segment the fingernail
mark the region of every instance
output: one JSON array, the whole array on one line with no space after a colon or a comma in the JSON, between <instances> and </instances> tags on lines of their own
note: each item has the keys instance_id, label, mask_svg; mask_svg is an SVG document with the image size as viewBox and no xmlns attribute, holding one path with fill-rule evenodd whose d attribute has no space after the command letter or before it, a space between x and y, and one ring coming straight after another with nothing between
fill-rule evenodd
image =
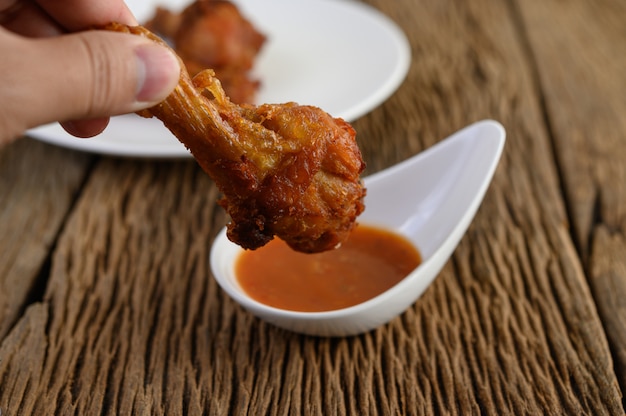
<instances>
[{"instance_id":1,"label":"fingernail","mask_svg":"<svg viewBox=\"0 0 626 416\"><path fill-rule=\"evenodd\" d=\"M178 61L173 52L162 46L151 43L146 43L137 47L135 51L137 58L138 78L136 94L136 100L139 102L159 102L166 98L178 81L180 74L180 67Z\"/></svg>"}]
</instances>

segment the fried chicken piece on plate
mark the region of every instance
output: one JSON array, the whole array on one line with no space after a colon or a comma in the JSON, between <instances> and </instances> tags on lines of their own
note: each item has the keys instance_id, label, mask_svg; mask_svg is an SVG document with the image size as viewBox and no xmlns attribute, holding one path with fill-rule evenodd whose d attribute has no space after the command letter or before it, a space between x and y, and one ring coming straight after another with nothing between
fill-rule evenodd
<instances>
[{"instance_id":1,"label":"fried chicken piece on plate","mask_svg":"<svg viewBox=\"0 0 626 416\"><path fill-rule=\"evenodd\" d=\"M257 249L277 236L287 242L293 249L304 252L317 252L333 249L347 238L364 206L365 190L359 177L365 166L356 142L354 129L344 120L332 117L316 107L293 104L236 105L228 99L212 70L206 70L196 75L192 80L182 66L180 81L172 94L161 103L138 114L147 117L157 117L188 148L199 164L213 179L224 196L220 202L231 217L227 232L229 239L247 249ZM161 40L145 28L111 24L106 29L144 36L162 44Z\"/></svg>"},{"instance_id":2,"label":"fried chicken piece on plate","mask_svg":"<svg viewBox=\"0 0 626 416\"><path fill-rule=\"evenodd\" d=\"M145 28L168 40L184 63L191 76L207 68L213 69L231 101L238 103L252 103L259 87L259 81L250 77L249 73L262 46L267 38L255 28L251 22L244 17L235 4L225 0L195 0L179 13L158 6L154 15Z\"/></svg>"}]
</instances>

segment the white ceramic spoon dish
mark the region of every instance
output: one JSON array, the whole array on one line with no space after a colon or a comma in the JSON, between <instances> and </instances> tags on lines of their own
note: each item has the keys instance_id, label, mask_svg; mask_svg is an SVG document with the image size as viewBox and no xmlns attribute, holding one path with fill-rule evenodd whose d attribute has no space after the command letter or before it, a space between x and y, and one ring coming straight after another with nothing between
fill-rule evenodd
<instances>
[{"instance_id":1,"label":"white ceramic spoon dish","mask_svg":"<svg viewBox=\"0 0 626 416\"><path fill-rule=\"evenodd\" d=\"M415 302L441 270L466 231L478 208L490 183L502 152L505 141L505 130L498 122L487 120L470 125L430 148L407 160L364 179L367 190L364 213L359 217L359 222L389 229L406 236L419 250L422 256L422 263L404 279L385 292L363 303L347 308L324 312L300 312L278 309L251 299L241 288L234 273L236 260L243 250L228 240L223 229L216 239L211 252L211 263L214 276L221 287L236 301L253 314L277 326L306 334L324 336L348 336L371 330L391 320Z\"/></svg>"}]
</instances>

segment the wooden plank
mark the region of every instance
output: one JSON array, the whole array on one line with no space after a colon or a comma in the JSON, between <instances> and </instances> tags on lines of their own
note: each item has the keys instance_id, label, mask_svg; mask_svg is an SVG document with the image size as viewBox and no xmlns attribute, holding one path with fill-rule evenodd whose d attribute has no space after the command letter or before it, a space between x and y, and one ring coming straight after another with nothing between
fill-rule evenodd
<instances>
[{"instance_id":1,"label":"wooden plank","mask_svg":"<svg viewBox=\"0 0 626 416\"><path fill-rule=\"evenodd\" d=\"M89 168L91 157L87 155L64 150L26 138L0 148L0 200L2 204L0 208L0 235L3 241L3 248L0 252L0 334L0 340L4 337L26 307L31 296L42 295L47 277L46 263L52 246Z\"/></svg>"},{"instance_id":2,"label":"wooden plank","mask_svg":"<svg viewBox=\"0 0 626 416\"><path fill-rule=\"evenodd\" d=\"M554 140L555 152L572 222L572 231L585 265L585 270L610 341L622 390L626 388L626 260L625 252L626 216L626 100L626 3L618 0L607 0L591 3L579 0L570 2L564 8L559 1L520 1L519 5L536 65Z\"/></svg>"},{"instance_id":3,"label":"wooden plank","mask_svg":"<svg viewBox=\"0 0 626 416\"><path fill-rule=\"evenodd\" d=\"M213 233L224 224L224 213L215 206L217 194L210 181L191 161L176 163L149 163L106 159L96 167L60 241L51 266L51 279L43 304L29 310L23 321L4 343L27 353L23 346L34 340L23 335L44 337L36 342L45 346L45 355L39 360L12 350L3 350L3 399L1 408L26 414L44 414L52 409L56 415L77 411L82 414L98 414L106 409L109 413L130 414L129 410L148 410L167 398L174 406L177 401L167 395L183 393L175 388L168 390L161 383L167 381L181 388L176 376L162 367L165 358L183 345L178 343L189 330L200 336L207 324L219 324L208 310L221 304L214 282L208 280L208 254ZM14 380L11 370L23 375ZM34 320L38 327L29 326ZM190 365L188 376L194 372Z\"/></svg>"},{"instance_id":4,"label":"wooden plank","mask_svg":"<svg viewBox=\"0 0 626 416\"><path fill-rule=\"evenodd\" d=\"M468 123L483 118L498 118L508 130L506 150L491 188L469 232L437 280L417 303L388 325L361 336L335 339L306 337L283 331L255 319L227 298L210 277L208 255L212 238L226 220L215 202L218 195L211 181L191 162L166 162L103 160L96 167L63 232L53 257L50 282L42 303L31 306L0 346L0 409L9 414L319 414L624 414L608 344L569 231L557 170L536 84L513 9L496 0L462 1L371 0L400 23L412 41L413 63L406 83L386 104L355 124L371 172L416 153Z\"/></svg>"}]
</instances>

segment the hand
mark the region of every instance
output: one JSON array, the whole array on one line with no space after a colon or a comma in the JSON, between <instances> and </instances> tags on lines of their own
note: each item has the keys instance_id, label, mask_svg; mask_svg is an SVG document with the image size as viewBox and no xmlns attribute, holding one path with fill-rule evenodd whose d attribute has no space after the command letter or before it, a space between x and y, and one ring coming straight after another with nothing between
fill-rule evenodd
<instances>
[{"instance_id":1,"label":"hand","mask_svg":"<svg viewBox=\"0 0 626 416\"><path fill-rule=\"evenodd\" d=\"M166 98L178 82L180 67L172 52L141 37L89 29L94 26L116 21L131 25L138 24L122 0L91 1L87 0L0 0L0 144L13 140L29 128L58 120L68 132L78 137L90 137L101 133L108 123L108 116L137 111L151 106Z\"/></svg>"}]
</instances>

